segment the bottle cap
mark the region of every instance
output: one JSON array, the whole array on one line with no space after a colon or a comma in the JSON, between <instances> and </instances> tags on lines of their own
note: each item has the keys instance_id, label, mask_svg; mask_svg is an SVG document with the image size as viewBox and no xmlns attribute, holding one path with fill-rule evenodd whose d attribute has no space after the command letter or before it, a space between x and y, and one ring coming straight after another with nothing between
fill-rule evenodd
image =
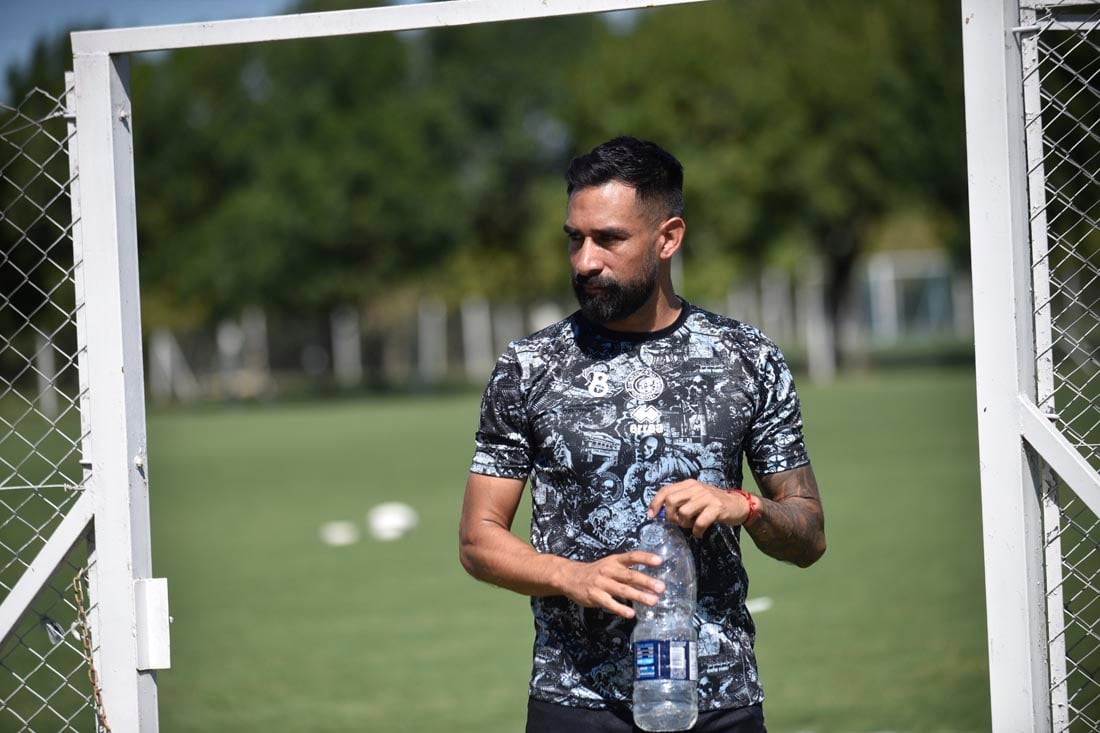
<instances>
[{"instance_id":1,"label":"bottle cap","mask_svg":"<svg viewBox=\"0 0 1100 733\"><path fill-rule=\"evenodd\" d=\"M657 515L657 519L658 518L664 519L666 516L666 514L664 506L662 506L659 511Z\"/></svg>"}]
</instances>

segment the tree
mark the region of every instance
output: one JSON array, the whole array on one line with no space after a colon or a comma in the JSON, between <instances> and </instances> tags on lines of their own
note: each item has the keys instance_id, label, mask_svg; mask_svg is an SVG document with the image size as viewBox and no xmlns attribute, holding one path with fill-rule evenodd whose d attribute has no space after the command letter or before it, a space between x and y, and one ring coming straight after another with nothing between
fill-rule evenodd
<instances>
[{"instance_id":1,"label":"tree","mask_svg":"<svg viewBox=\"0 0 1100 733\"><path fill-rule=\"evenodd\" d=\"M576 80L583 97L571 122L580 140L596 140L628 130L666 144L680 155L687 169L686 194L689 212L688 271L712 273L709 280L728 281L738 267L753 269L792 248L803 256L819 251L825 260L830 315L835 320L859 255L868 247L868 233L891 211L914 209L955 224L944 233L960 249L965 193L960 32L956 4L945 0L920 3L835 0L810 6L790 0L744 1L659 10L646 15L631 34L608 36Z\"/></svg>"}]
</instances>

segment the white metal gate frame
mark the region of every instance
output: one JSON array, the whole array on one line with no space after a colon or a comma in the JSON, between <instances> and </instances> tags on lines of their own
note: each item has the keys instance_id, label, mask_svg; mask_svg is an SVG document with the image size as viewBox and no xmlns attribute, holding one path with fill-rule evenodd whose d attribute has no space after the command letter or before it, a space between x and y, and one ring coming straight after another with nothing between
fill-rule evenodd
<instances>
[{"instance_id":1,"label":"white metal gate frame","mask_svg":"<svg viewBox=\"0 0 1100 733\"><path fill-rule=\"evenodd\" d=\"M167 582L152 578L151 548L132 133L133 113L129 91L128 53L424 29L685 4L707 0L454 0L450 1L263 18L73 33L72 105L76 134L70 136L73 214L74 278L79 306L76 310L82 431L83 490L0 605L0 642L8 637L66 559L71 549L94 528L94 561L88 561L94 658L107 719L114 731L156 731L158 727L156 670L169 667Z\"/></svg>"},{"instance_id":2,"label":"white metal gate frame","mask_svg":"<svg viewBox=\"0 0 1100 733\"><path fill-rule=\"evenodd\" d=\"M1039 33L1052 30L1094 33L1100 24L1100 3L1095 0L962 0L963 28L980 467L981 474L992 719L994 732L1096 729L1097 721L1077 717L1068 684L1065 626L1069 615L1063 593L1063 570L1067 549L1061 541L1066 519L1057 479L1095 515L1100 516L1100 475L1090 459L1096 456L1066 431L1067 420L1055 410L1056 377L1053 352L1057 329L1052 316L1052 275L1048 253L1047 186Z\"/></svg>"}]
</instances>

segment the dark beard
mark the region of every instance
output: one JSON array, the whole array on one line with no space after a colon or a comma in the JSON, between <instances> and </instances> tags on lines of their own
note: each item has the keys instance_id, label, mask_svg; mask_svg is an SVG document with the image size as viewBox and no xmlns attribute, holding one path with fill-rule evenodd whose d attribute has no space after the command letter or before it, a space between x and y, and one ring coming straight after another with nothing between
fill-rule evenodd
<instances>
[{"instance_id":1,"label":"dark beard","mask_svg":"<svg viewBox=\"0 0 1100 733\"><path fill-rule=\"evenodd\" d=\"M573 275L572 284L582 313L588 320L603 325L622 321L640 309L649 299L657 288L658 278L658 268L654 261L652 267L637 280L631 282L623 283L607 278ZM597 286L603 289L598 294L587 294L584 288L589 285Z\"/></svg>"}]
</instances>

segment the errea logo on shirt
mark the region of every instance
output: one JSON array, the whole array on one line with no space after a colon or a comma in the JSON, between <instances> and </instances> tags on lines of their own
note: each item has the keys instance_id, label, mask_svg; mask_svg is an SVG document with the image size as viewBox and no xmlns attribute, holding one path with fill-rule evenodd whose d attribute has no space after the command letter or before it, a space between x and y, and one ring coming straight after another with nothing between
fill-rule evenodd
<instances>
[{"instance_id":1,"label":"errea logo on shirt","mask_svg":"<svg viewBox=\"0 0 1100 733\"><path fill-rule=\"evenodd\" d=\"M629 426L629 432L633 435L639 436L659 434L664 434L664 426L661 422L661 412L651 404L647 404L639 407L632 411L630 416L635 422Z\"/></svg>"}]
</instances>

